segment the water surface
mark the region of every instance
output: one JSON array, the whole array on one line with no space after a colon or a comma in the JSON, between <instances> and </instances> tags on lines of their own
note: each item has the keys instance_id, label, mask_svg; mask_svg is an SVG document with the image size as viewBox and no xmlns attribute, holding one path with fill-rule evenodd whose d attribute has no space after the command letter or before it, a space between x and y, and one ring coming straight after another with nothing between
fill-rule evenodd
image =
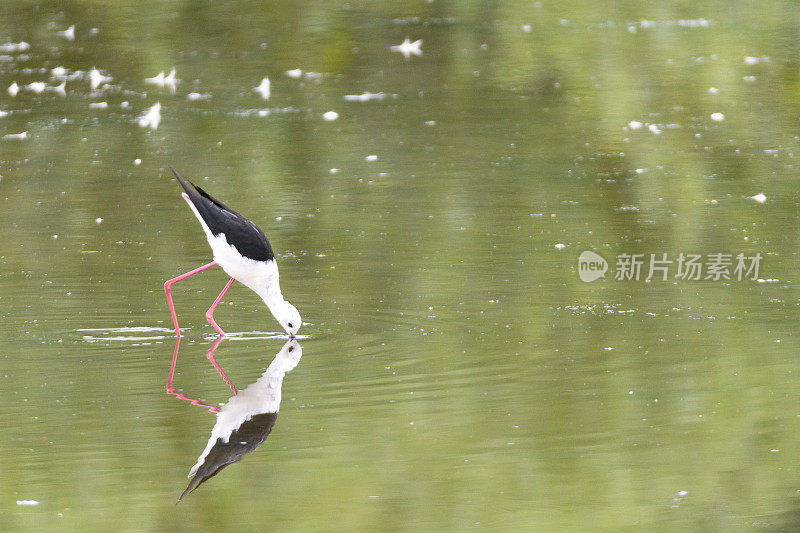
<instances>
[{"instance_id":1,"label":"water surface","mask_svg":"<svg viewBox=\"0 0 800 533\"><path fill-rule=\"evenodd\" d=\"M795 529L800 481L795 452L800 433L796 324L798 128L796 14L793 4L627 4L610 8L589 2L447 2L243 5L116 2L17 2L0 7L0 303L4 332L1 361L0 526L3 530L256 530L561 531ZM165 391L175 341L162 282L211 260L209 249L171 174L169 164L260 225L278 255L283 293L303 313L302 359L283 381L279 416L266 442L175 504L215 422L214 412L233 392L206 356L217 337L202 315L227 281L223 271L211 269L174 286L183 337L171 387L200 406ZM257 381L287 339L256 294L234 284L214 316L230 336L214 350L215 362L237 389ZM675 279L679 254L762 254L757 279ZM614 280L617 257L628 252L672 259L668 279ZM609 261L607 277L588 283L579 278L578 256L588 249ZM392 51L406 39L421 40L422 56ZM175 87L145 82L175 68ZM268 77L269 100L254 90Z\"/></svg>"}]
</instances>

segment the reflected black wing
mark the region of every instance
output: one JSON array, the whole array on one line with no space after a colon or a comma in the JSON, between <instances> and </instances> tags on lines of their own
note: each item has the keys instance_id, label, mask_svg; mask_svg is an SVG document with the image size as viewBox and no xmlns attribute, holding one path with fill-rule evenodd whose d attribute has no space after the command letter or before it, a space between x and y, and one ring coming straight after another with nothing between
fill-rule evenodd
<instances>
[{"instance_id":1,"label":"reflected black wing","mask_svg":"<svg viewBox=\"0 0 800 533\"><path fill-rule=\"evenodd\" d=\"M231 434L227 444L219 438L190 482L188 486L178 500L182 501L183 497L217 474L226 467L240 460L247 454L253 451L267 439L277 419L277 413L263 413L254 416L249 420L245 422Z\"/></svg>"},{"instance_id":2,"label":"reflected black wing","mask_svg":"<svg viewBox=\"0 0 800 533\"><path fill-rule=\"evenodd\" d=\"M266 236L254 223L242 215L234 211L210 195L201 188L191 182L191 187L186 182L171 166L172 171L196 208L214 236L224 234L228 243L236 247L240 254L253 260L266 261L274 259L274 253Z\"/></svg>"}]
</instances>

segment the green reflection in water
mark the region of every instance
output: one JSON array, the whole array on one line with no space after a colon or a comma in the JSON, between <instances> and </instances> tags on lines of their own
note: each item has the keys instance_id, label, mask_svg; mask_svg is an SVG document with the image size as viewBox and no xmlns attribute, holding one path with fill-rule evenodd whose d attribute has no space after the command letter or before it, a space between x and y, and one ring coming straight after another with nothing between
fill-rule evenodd
<instances>
[{"instance_id":1,"label":"green reflection in water","mask_svg":"<svg viewBox=\"0 0 800 533\"><path fill-rule=\"evenodd\" d=\"M798 148L797 10L789 2L728 4L543 2L273 3L263 6L208 3L119 2L17 2L0 5L0 42L31 44L0 56L0 136L28 132L28 139L0 139L0 312L6 333L0 354L4 440L0 441L0 527L4 530L160 530L276 529L283 530L562 530L796 528L798 412L795 269L798 234L795 152ZM306 319L303 362L284 385L281 416L268 442L177 507L173 506L214 418L163 393L173 343L162 281L210 260L207 244L166 169L170 163L265 229L280 260L282 289ZM613 263L618 253L762 253L761 281L579 281L576 257L592 249ZM202 314L226 281L223 272L210 271L184 282L176 301L186 335L178 386L213 406L229 395L204 355L212 339ZM234 285L215 316L226 331L249 333L221 344L216 356L234 382L255 381L283 341L256 337L279 328L255 295ZM24 88L35 81L56 86L55 67L68 69L66 96ZM180 81L175 94L142 81L174 66ZM423 40L423 56L407 59L388 48L407 37ZM137 119L158 101L162 107L158 130L141 128ZM95 67L114 79L93 94L86 73ZM252 90L267 75L272 83L268 102ZM366 102L344 100L368 92L385 95ZM55 33L76 24L74 42ZM14 81L23 88L14 98L4 90ZM746 199L763 191L765 204Z\"/></svg>"}]
</instances>

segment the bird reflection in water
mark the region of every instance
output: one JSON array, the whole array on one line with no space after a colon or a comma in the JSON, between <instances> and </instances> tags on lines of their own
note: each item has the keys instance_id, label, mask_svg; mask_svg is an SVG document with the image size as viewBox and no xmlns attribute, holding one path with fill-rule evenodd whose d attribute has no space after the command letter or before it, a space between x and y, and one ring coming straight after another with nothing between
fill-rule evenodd
<instances>
[{"instance_id":1,"label":"bird reflection in water","mask_svg":"<svg viewBox=\"0 0 800 533\"><path fill-rule=\"evenodd\" d=\"M269 435L276 421L281 399L281 391L284 375L297 365L302 355L302 350L296 339L290 339L281 349L259 379L238 393L214 359L213 354L221 338L210 348L207 357L235 394L222 407L209 406L176 391L171 387L179 341L177 343L168 380L167 392L216 413L216 421L207 444L188 476L191 480L187 488L180 496L179 501L207 480L219 473L225 467L240 460L247 454L255 450Z\"/></svg>"}]
</instances>

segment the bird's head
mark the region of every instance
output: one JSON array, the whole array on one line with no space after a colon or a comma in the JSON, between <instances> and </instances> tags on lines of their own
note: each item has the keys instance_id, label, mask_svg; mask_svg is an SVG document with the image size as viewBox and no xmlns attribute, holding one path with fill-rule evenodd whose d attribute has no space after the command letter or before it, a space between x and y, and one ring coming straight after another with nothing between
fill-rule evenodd
<instances>
[{"instance_id":1,"label":"bird's head","mask_svg":"<svg viewBox=\"0 0 800 533\"><path fill-rule=\"evenodd\" d=\"M284 329L290 336L294 337L302 324L302 319L297 309L292 304L285 300L279 305L278 313L273 313L278 321Z\"/></svg>"}]
</instances>

